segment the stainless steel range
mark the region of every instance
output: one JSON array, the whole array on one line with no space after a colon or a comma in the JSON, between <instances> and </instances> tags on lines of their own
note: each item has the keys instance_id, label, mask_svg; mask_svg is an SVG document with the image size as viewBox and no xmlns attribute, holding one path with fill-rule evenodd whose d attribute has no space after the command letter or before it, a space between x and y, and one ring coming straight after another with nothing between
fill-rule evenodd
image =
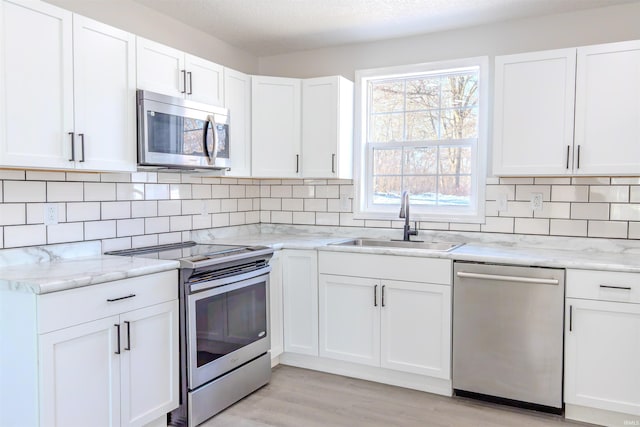
<instances>
[{"instance_id":1,"label":"stainless steel range","mask_svg":"<svg viewBox=\"0 0 640 427\"><path fill-rule=\"evenodd\" d=\"M180 260L180 275L180 343L181 372L180 379L180 407L169 414L169 425L196 426L248 394L268 383L271 377L269 320L269 273L271 269L268 263L274 249L262 246L242 246L199 244L191 241L177 244L163 245L109 252L105 254Z\"/></svg>"}]
</instances>

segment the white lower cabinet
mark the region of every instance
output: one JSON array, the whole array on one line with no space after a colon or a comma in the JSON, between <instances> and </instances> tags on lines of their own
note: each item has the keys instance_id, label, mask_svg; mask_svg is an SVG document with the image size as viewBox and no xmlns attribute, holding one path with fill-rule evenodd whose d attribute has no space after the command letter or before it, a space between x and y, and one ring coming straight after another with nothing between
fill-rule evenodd
<instances>
[{"instance_id":1,"label":"white lower cabinet","mask_svg":"<svg viewBox=\"0 0 640 427\"><path fill-rule=\"evenodd\" d=\"M283 310L284 334L284 352L318 356L318 283L317 252L313 250L292 250L286 249L281 251L282 255Z\"/></svg>"},{"instance_id":2,"label":"white lower cabinet","mask_svg":"<svg viewBox=\"0 0 640 427\"><path fill-rule=\"evenodd\" d=\"M637 358L640 352L640 274L575 270L567 270L567 288L565 332L565 375L564 398L566 405L566 417L594 423L610 425L638 419L640 415L640 365Z\"/></svg>"},{"instance_id":3,"label":"white lower cabinet","mask_svg":"<svg viewBox=\"0 0 640 427\"><path fill-rule=\"evenodd\" d=\"M73 427L78 426L141 426L156 421L178 406L179 387L177 271L176 270L43 295L23 294L7 291L0 295L0 305L19 307L25 319L15 318L18 311L1 313L3 324L11 314L17 330L8 335L3 333L12 349L3 353L0 376L5 384L14 390L2 404L8 425L20 425ZM25 421L24 413L37 415ZM37 318L36 322L25 320L30 316Z\"/></svg>"},{"instance_id":4,"label":"white lower cabinet","mask_svg":"<svg viewBox=\"0 0 640 427\"><path fill-rule=\"evenodd\" d=\"M450 379L451 331L451 261L442 259L319 251L319 355L324 358L365 365L442 380L432 391L445 394ZM400 378L396 384L404 384Z\"/></svg>"}]
</instances>

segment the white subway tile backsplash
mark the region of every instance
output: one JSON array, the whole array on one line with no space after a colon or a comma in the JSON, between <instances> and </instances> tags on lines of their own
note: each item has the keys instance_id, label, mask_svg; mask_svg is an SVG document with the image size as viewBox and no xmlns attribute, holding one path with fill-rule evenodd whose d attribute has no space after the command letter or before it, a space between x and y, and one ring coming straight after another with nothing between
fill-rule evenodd
<instances>
[{"instance_id":1,"label":"white subway tile backsplash","mask_svg":"<svg viewBox=\"0 0 640 427\"><path fill-rule=\"evenodd\" d=\"M271 194L270 197L275 198L288 198L292 197L292 186L290 185L273 185L270 190Z\"/></svg>"},{"instance_id":2,"label":"white subway tile backsplash","mask_svg":"<svg viewBox=\"0 0 640 427\"><path fill-rule=\"evenodd\" d=\"M520 234L530 234L549 235L549 219L537 218L532 219L528 218L515 218L514 228L514 232Z\"/></svg>"},{"instance_id":3,"label":"white subway tile backsplash","mask_svg":"<svg viewBox=\"0 0 640 427\"><path fill-rule=\"evenodd\" d=\"M515 185L487 185L485 191L485 200L497 200L501 195L506 194L507 200L515 200Z\"/></svg>"},{"instance_id":4,"label":"white subway tile backsplash","mask_svg":"<svg viewBox=\"0 0 640 427\"><path fill-rule=\"evenodd\" d=\"M260 223L260 211L249 211L251 212L246 212L245 217L246 224L255 224Z\"/></svg>"},{"instance_id":5,"label":"white subway tile backsplash","mask_svg":"<svg viewBox=\"0 0 640 427\"><path fill-rule=\"evenodd\" d=\"M573 186L575 185L570 186L554 185L552 188L551 199L552 201L567 202L589 202L589 186Z\"/></svg>"},{"instance_id":6,"label":"white subway tile backsplash","mask_svg":"<svg viewBox=\"0 0 640 427\"><path fill-rule=\"evenodd\" d=\"M237 210L241 212L245 212L253 210L253 200L251 199L238 199L238 203ZM282 209L285 210L287 209Z\"/></svg>"},{"instance_id":7,"label":"white subway tile backsplash","mask_svg":"<svg viewBox=\"0 0 640 427\"><path fill-rule=\"evenodd\" d=\"M421 230L449 230L450 223L435 222L421 221L417 227Z\"/></svg>"},{"instance_id":8,"label":"white subway tile backsplash","mask_svg":"<svg viewBox=\"0 0 640 427\"><path fill-rule=\"evenodd\" d=\"M571 209L571 204L567 202L543 202L542 210L538 211L534 211L534 217L539 218L554 218L567 219L571 218L570 207Z\"/></svg>"},{"instance_id":9,"label":"white subway tile backsplash","mask_svg":"<svg viewBox=\"0 0 640 427\"><path fill-rule=\"evenodd\" d=\"M260 211L260 222L263 223L270 223L271 221L271 211Z\"/></svg>"},{"instance_id":10,"label":"white subway tile backsplash","mask_svg":"<svg viewBox=\"0 0 640 427\"><path fill-rule=\"evenodd\" d=\"M110 182L114 183L119 182L132 182L132 175L129 173L102 173L101 175L100 173L100 178L101 182Z\"/></svg>"},{"instance_id":11,"label":"white subway tile backsplash","mask_svg":"<svg viewBox=\"0 0 640 427\"><path fill-rule=\"evenodd\" d=\"M378 228L390 228L391 226L391 221L381 220L365 220L365 227Z\"/></svg>"},{"instance_id":12,"label":"white subway tile backsplash","mask_svg":"<svg viewBox=\"0 0 640 427\"><path fill-rule=\"evenodd\" d=\"M340 213L340 226L355 227L364 227L365 225L365 221L360 219L354 219L353 213L348 212L350 213Z\"/></svg>"},{"instance_id":13,"label":"white subway tile backsplash","mask_svg":"<svg viewBox=\"0 0 640 427\"><path fill-rule=\"evenodd\" d=\"M164 200L170 198L169 184L145 184L145 199L150 200Z\"/></svg>"},{"instance_id":14,"label":"white subway tile backsplash","mask_svg":"<svg viewBox=\"0 0 640 427\"><path fill-rule=\"evenodd\" d=\"M572 184L577 185L609 185L611 180L609 177L572 177Z\"/></svg>"},{"instance_id":15,"label":"white subway tile backsplash","mask_svg":"<svg viewBox=\"0 0 640 427\"><path fill-rule=\"evenodd\" d=\"M271 186L267 185L261 185L260 188L260 197L262 198L271 197Z\"/></svg>"},{"instance_id":16,"label":"white subway tile backsplash","mask_svg":"<svg viewBox=\"0 0 640 427\"><path fill-rule=\"evenodd\" d=\"M26 180L35 181L66 181L66 176L65 172L51 171L29 171L29 169L26 173Z\"/></svg>"},{"instance_id":17,"label":"white subway tile backsplash","mask_svg":"<svg viewBox=\"0 0 640 427\"><path fill-rule=\"evenodd\" d=\"M245 212L233 212L229 214L230 226L246 224Z\"/></svg>"},{"instance_id":18,"label":"white subway tile backsplash","mask_svg":"<svg viewBox=\"0 0 640 427\"><path fill-rule=\"evenodd\" d=\"M629 201L629 186L603 186L600 185L596 186L591 186L589 194L589 202L616 202L620 203Z\"/></svg>"},{"instance_id":19,"label":"white subway tile backsplash","mask_svg":"<svg viewBox=\"0 0 640 427\"><path fill-rule=\"evenodd\" d=\"M0 226L9 225L21 225L26 224L26 205L23 203L16 203L8 204L0 204Z\"/></svg>"},{"instance_id":20,"label":"white subway tile backsplash","mask_svg":"<svg viewBox=\"0 0 640 427\"><path fill-rule=\"evenodd\" d=\"M292 198L315 198L315 191L316 187L312 185L294 185L292 188Z\"/></svg>"},{"instance_id":21,"label":"white subway tile backsplash","mask_svg":"<svg viewBox=\"0 0 640 427\"><path fill-rule=\"evenodd\" d=\"M50 202L84 201L84 196L83 183L77 182L47 182L47 201Z\"/></svg>"},{"instance_id":22,"label":"white subway tile backsplash","mask_svg":"<svg viewBox=\"0 0 640 427\"><path fill-rule=\"evenodd\" d=\"M128 249L132 248L132 237L124 237L122 238L115 238L104 240L102 240L102 252L112 251L119 250Z\"/></svg>"},{"instance_id":23,"label":"white subway tile backsplash","mask_svg":"<svg viewBox=\"0 0 640 427\"><path fill-rule=\"evenodd\" d=\"M314 225L316 220L316 214L313 212L293 212L292 219L294 224L313 225Z\"/></svg>"},{"instance_id":24,"label":"white subway tile backsplash","mask_svg":"<svg viewBox=\"0 0 640 427\"><path fill-rule=\"evenodd\" d=\"M174 232L177 231L183 231L192 229L192 216L171 216L170 219L170 231Z\"/></svg>"},{"instance_id":25,"label":"white subway tile backsplash","mask_svg":"<svg viewBox=\"0 0 640 427\"><path fill-rule=\"evenodd\" d=\"M161 200L157 202L158 204L158 216L166 216L181 215L181 200Z\"/></svg>"},{"instance_id":26,"label":"white subway tile backsplash","mask_svg":"<svg viewBox=\"0 0 640 427\"><path fill-rule=\"evenodd\" d=\"M192 197L195 199L208 199L212 198L212 185L204 184L196 184L192 185Z\"/></svg>"},{"instance_id":27,"label":"white subway tile backsplash","mask_svg":"<svg viewBox=\"0 0 640 427\"><path fill-rule=\"evenodd\" d=\"M568 185L571 184L571 178L567 177L536 177L534 180L535 185L542 184Z\"/></svg>"},{"instance_id":28,"label":"white subway tile backsplash","mask_svg":"<svg viewBox=\"0 0 640 427\"><path fill-rule=\"evenodd\" d=\"M500 211L499 216L510 217L533 217L533 211L530 202L523 202L509 201L507 204L507 211Z\"/></svg>"},{"instance_id":29,"label":"white subway tile backsplash","mask_svg":"<svg viewBox=\"0 0 640 427\"><path fill-rule=\"evenodd\" d=\"M500 178L500 184L517 184L521 185L534 184L534 178L522 177L523 178L517 177L508 177L504 178Z\"/></svg>"},{"instance_id":30,"label":"white subway tile backsplash","mask_svg":"<svg viewBox=\"0 0 640 427\"><path fill-rule=\"evenodd\" d=\"M131 182L146 183L157 183L158 181L158 176L157 172L135 172L131 173Z\"/></svg>"},{"instance_id":31,"label":"white subway tile backsplash","mask_svg":"<svg viewBox=\"0 0 640 427\"><path fill-rule=\"evenodd\" d=\"M339 198L339 186L335 185L327 185L325 186L316 186L315 193L315 198Z\"/></svg>"},{"instance_id":32,"label":"white subway tile backsplash","mask_svg":"<svg viewBox=\"0 0 640 427\"><path fill-rule=\"evenodd\" d=\"M26 203L27 224L40 224L44 223L44 215L45 203ZM58 222L66 222L66 203L57 203L58 213Z\"/></svg>"},{"instance_id":33,"label":"white subway tile backsplash","mask_svg":"<svg viewBox=\"0 0 640 427\"><path fill-rule=\"evenodd\" d=\"M316 225L338 226L340 222L340 218L339 213L317 212L316 215Z\"/></svg>"},{"instance_id":34,"label":"white subway tile backsplash","mask_svg":"<svg viewBox=\"0 0 640 427\"><path fill-rule=\"evenodd\" d=\"M211 215L212 223L212 227L220 227L229 226L230 222L229 221L229 213L216 213Z\"/></svg>"},{"instance_id":35,"label":"white subway tile backsplash","mask_svg":"<svg viewBox=\"0 0 640 427\"><path fill-rule=\"evenodd\" d=\"M182 182L182 175L181 173L159 172L158 171L157 177L157 181L158 183L169 184L178 184Z\"/></svg>"},{"instance_id":36,"label":"white subway tile backsplash","mask_svg":"<svg viewBox=\"0 0 640 427\"><path fill-rule=\"evenodd\" d=\"M209 198L219 199L224 198L228 198L230 194L230 189L228 185L211 185L210 187L211 195Z\"/></svg>"},{"instance_id":37,"label":"white subway tile backsplash","mask_svg":"<svg viewBox=\"0 0 640 427\"><path fill-rule=\"evenodd\" d=\"M24 202L29 203L42 202L46 202L46 186L45 182L29 181L4 181L3 199L5 203Z\"/></svg>"},{"instance_id":38,"label":"white subway tile backsplash","mask_svg":"<svg viewBox=\"0 0 640 427\"><path fill-rule=\"evenodd\" d=\"M84 183L84 201L116 201L116 183Z\"/></svg>"},{"instance_id":39,"label":"white subway tile backsplash","mask_svg":"<svg viewBox=\"0 0 640 427\"><path fill-rule=\"evenodd\" d=\"M640 239L640 222L630 222L629 225L628 234L628 238L631 239Z\"/></svg>"},{"instance_id":40,"label":"white subway tile backsplash","mask_svg":"<svg viewBox=\"0 0 640 427\"><path fill-rule=\"evenodd\" d=\"M157 245L158 243L158 235L154 234L149 235L135 236L131 236L131 247L136 248Z\"/></svg>"},{"instance_id":41,"label":"white subway tile backsplash","mask_svg":"<svg viewBox=\"0 0 640 427\"><path fill-rule=\"evenodd\" d=\"M609 220L609 203L571 203L571 219L576 219Z\"/></svg>"},{"instance_id":42,"label":"white subway tile backsplash","mask_svg":"<svg viewBox=\"0 0 640 427\"><path fill-rule=\"evenodd\" d=\"M222 184L236 185L238 183L238 179L236 178L223 177L219 179Z\"/></svg>"},{"instance_id":43,"label":"white subway tile backsplash","mask_svg":"<svg viewBox=\"0 0 640 427\"><path fill-rule=\"evenodd\" d=\"M640 185L640 177L612 177L611 180L611 184L614 185Z\"/></svg>"},{"instance_id":44,"label":"white subway tile backsplash","mask_svg":"<svg viewBox=\"0 0 640 427\"><path fill-rule=\"evenodd\" d=\"M480 232L481 225L479 224L463 223L452 223L449 229L452 231L476 232Z\"/></svg>"},{"instance_id":45,"label":"white subway tile backsplash","mask_svg":"<svg viewBox=\"0 0 640 427\"><path fill-rule=\"evenodd\" d=\"M221 199L221 204L220 211L223 212L237 212L238 210L238 206L237 199L223 199L222 201Z\"/></svg>"},{"instance_id":46,"label":"white subway tile backsplash","mask_svg":"<svg viewBox=\"0 0 640 427\"><path fill-rule=\"evenodd\" d=\"M79 202L77 203L67 203L66 207L67 211L67 221L71 222L88 221L93 221L101 219L101 204L98 202Z\"/></svg>"},{"instance_id":47,"label":"white subway tile backsplash","mask_svg":"<svg viewBox=\"0 0 640 427\"><path fill-rule=\"evenodd\" d=\"M110 220L108 221L93 221L84 223L85 227L85 240L107 239L116 237L116 220Z\"/></svg>"},{"instance_id":48,"label":"white subway tile backsplash","mask_svg":"<svg viewBox=\"0 0 640 427\"><path fill-rule=\"evenodd\" d=\"M260 186L256 185L247 185L245 191L245 197L250 198L255 198L260 197ZM266 196L269 197L271 196Z\"/></svg>"},{"instance_id":49,"label":"white subway tile backsplash","mask_svg":"<svg viewBox=\"0 0 640 427\"><path fill-rule=\"evenodd\" d=\"M307 211L326 212L327 210L327 200L325 199L305 199L304 202L304 210Z\"/></svg>"},{"instance_id":50,"label":"white subway tile backsplash","mask_svg":"<svg viewBox=\"0 0 640 427\"><path fill-rule=\"evenodd\" d=\"M105 202L101 203L101 219L105 220L112 219L116 219L131 218L131 203L127 201L121 202Z\"/></svg>"},{"instance_id":51,"label":"white subway tile backsplash","mask_svg":"<svg viewBox=\"0 0 640 427\"><path fill-rule=\"evenodd\" d=\"M327 199L327 210L330 212L352 212L352 199L347 199L344 206L341 199Z\"/></svg>"},{"instance_id":52,"label":"white subway tile backsplash","mask_svg":"<svg viewBox=\"0 0 640 427\"><path fill-rule=\"evenodd\" d=\"M208 214L204 215L193 215L191 218L192 228L195 229L206 229L211 228L211 214Z\"/></svg>"},{"instance_id":53,"label":"white subway tile backsplash","mask_svg":"<svg viewBox=\"0 0 640 427\"><path fill-rule=\"evenodd\" d=\"M271 221L272 223L281 224L292 224L292 212L280 211L272 211L271 214Z\"/></svg>"},{"instance_id":54,"label":"white subway tile backsplash","mask_svg":"<svg viewBox=\"0 0 640 427\"><path fill-rule=\"evenodd\" d=\"M23 170L0 170L0 180L25 180L25 171Z\"/></svg>"},{"instance_id":55,"label":"white subway tile backsplash","mask_svg":"<svg viewBox=\"0 0 640 427\"><path fill-rule=\"evenodd\" d=\"M587 237L587 221L585 220L550 219L550 235L564 236Z\"/></svg>"},{"instance_id":56,"label":"white subway tile backsplash","mask_svg":"<svg viewBox=\"0 0 640 427\"><path fill-rule=\"evenodd\" d=\"M73 182L100 182L100 174L96 173L74 172L66 172L66 181Z\"/></svg>"},{"instance_id":57,"label":"white subway tile backsplash","mask_svg":"<svg viewBox=\"0 0 640 427\"><path fill-rule=\"evenodd\" d=\"M515 199L521 201L530 201L533 193L543 193L543 201L551 201L551 186L547 185L516 185L516 195Z\"/></svg>"},{"instance_id":58,"label":"white subway tile backsplash","mask_svg":"<svg viewBox=\"0 0 640 427\"><path fill-rule=\"evenodd\" d=\"M610 204L610 219L614 221L616 220L631 221L640 221L640 204Z\"/></svg>"},{"instance_id":59,"label":"white subway tile backsplash","mask_svg":"<svg viewBox=\"0 0 640 427\"><path fill-rule=\"evenodd\" d=\"M229 187L229 197L231 198L235 198L239 199L240 198L244 198L246 193L245 186L241 185L233 185Z\"/></svg>"},{"instance_id":60,"label":"white subway tile backsplash","mask_svg":"<svg viewBox=\"0 0 640 427\"><path fill-rule=\"evenodd\" d=\"M160 244L179 243L185 241L183 238L182 232L170 232L172 233L167 233L159 234L158 237L158 243Z\"/></svg>"},{"instance_id":61,"label":"white subway tile backsplash","mask_svg":"<svg viewBox=\"0 0 640 427\"><path fill-rule=\"evenodd\" d=\"M588 220L588 237L615 238L626 238L628 230L628 222L600 221Z\"/></svg>"},{"instance_id":62,"label":"white subway tile backsplash","mask_svg":"<svg viewBox=\"0 0 640 427\"><path fill-rule=\"evenodd\" d=\"M141 183L116 183L116 200L145 200L145 184Z\"/></svg>"},{"instance_id":63,"label":"white subway tile backsplash","mask_svg":"<svg viewBox=\"0 0 640 427\"><path fill-rule=\"evenodd\" d=\"M124 237L129 236L140 235L144 234L144 219L121 219L116 221L116 225L117 237Z\"/></svg>"},{"instance_id":64,"label":"white subway tile backsplash","mask_svg":"<svg viewBox=\"0 0 640 427\"><path fill-rule=\"evenodd\" d=\"M131 214L132 218L145 217L153 217L158 215L158 201L131 201Z\"/></svg>"},{"instance_id":65,"label":"white subway tile backsplash","mask_svg":"<svg viewBox=\"0 0 640 427\"><path fill-rule=\"evenodd\" d=\"M502 217L486 217L484 224L481 224L481 231L484 232L509 233L514 233L514 218Z\"/></svg>"},{"instance_id":66,"label":"white subway tile backsplash","mask_svg":"<svg viewBox=\"0 0 640 427\"><path fill-rule=\"evenodd\" d=\"M260 201L261 210L278 211L282 210L282 200L277 198L262 198Z\"/></svg>"},{"instance_id":67,"label":"white subway tile backsplash","mask_svg":"<svg viewBox=\"0 0 640 427\"><path fill-rule=\"evenodd\" d=\"M144 223L145 229L145 233L148 234L162 233L166 233L170 231L170 217L152 217L148 218L145 218Z\"/></svg>"},{"instance_id":68,"label":"white subway tile backsplash","mask_svg":"<svg viewBox=\"0 0 640 427\"><path fill-rule=\"evenodd\" d=\"M196 175L181 174L181 181L182 183L193 184L202 184L204 179L204 177ZM219 182L219 178L217 178L216 182Z\"/></svg>"},{"instance_id":69,"label":"white subway tile backsplash","mask_svg":"<svg viewBox=\"0 0 640 427\"><path fill-rule=\"evenodd\" d=\"M61 223L47 226L47 243L50 244L70 242L82 241L84 237L84 224L81 222L73 222L69 223Z\"/></svg>"},{"instance_id":70,"label":"white subway tile backsplash","mask_svg":"<svg viewBox=\"0 0 640 427\"><path fill-rule=\"evenodd\" d=\"M24 246L43 245L47 243L46 226L42 225L19 225L15 226L4 226L4 248L20 247Z\"/></svg>"}]
</instances>

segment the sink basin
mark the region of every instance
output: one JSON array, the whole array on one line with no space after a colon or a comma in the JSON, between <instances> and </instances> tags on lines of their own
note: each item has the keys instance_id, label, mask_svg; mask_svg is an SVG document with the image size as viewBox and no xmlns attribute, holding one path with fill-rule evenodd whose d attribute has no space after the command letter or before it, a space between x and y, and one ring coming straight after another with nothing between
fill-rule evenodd
<instances>
[{"instance_id":1,"label":"sink basin","mask_svg":"<svg viewBox=\"0 0 640 427\"><path fill-rule=\"evenodd\" d=\"M454 249L462 245L461 243L439 242L408 241L396 240L361 239L360 239L354 239L346 241L332 244L337 246L358 247L381 247L396 248L419 249L442 252L446 252Z\"/></svg>"}]
</instances>

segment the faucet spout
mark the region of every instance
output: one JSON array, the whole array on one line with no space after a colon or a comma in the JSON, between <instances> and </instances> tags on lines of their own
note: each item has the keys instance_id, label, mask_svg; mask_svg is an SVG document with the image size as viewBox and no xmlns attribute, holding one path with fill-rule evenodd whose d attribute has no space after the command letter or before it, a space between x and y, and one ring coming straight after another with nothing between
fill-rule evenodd
<instances>
[{"instance_id":1,"label":"faucet spout","mask_svg":"<svg viewBox=\"0 0 640 427\"><path fill-rule=\"evenodd\" d=\"M412 230L410 224L410 208L409 195L408 191L403 191L401 197L401 209L400 207L399 217L405 219L403 238L404 241L410 241L410 235L418 235L417 227Z\"/></svg>"}]
</instances>

